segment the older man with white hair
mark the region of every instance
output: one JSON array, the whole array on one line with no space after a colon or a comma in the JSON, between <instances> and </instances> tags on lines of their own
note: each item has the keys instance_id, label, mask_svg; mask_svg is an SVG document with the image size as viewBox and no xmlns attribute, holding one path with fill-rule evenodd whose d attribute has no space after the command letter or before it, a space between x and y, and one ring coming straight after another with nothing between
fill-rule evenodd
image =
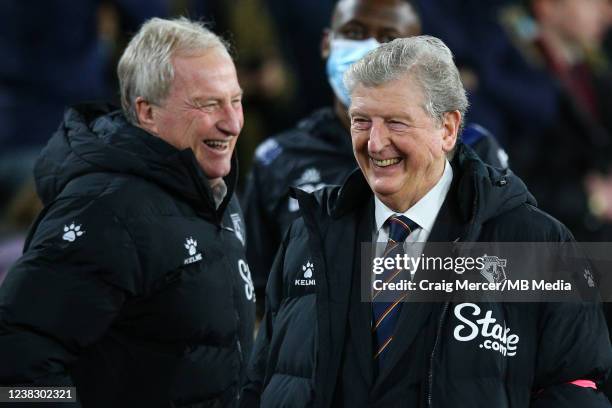
<instances>
[{"instance_id":1,"label":"older man with white hair","mask_svg":"<svg viewBox=\"0 0 612 408\"><path fill-rule=\"evenodd\" d=\"M601 407L610 405L596 388L612 364L612 353L600 307L597 303L538 303L468 302L447 296L426 302L403 302L411 292L379 293L372 290L370 276L364 276L370 261L361 251L376 242L386 243L385 254L391 260L414 242L572 242L571 234L565 227L539 209L523 183L509 171L496 169L484 164L472 150L457 139L468 103L452 54L442 41L428 35L394 40L371 51L345 73L345 83L351 95L350 116L353 151L360 167L342 185L310 193L294 190L303 215L290 228L276 258L266 293L266 315L261 325L248 372L249 381L244 390L243 406L390 407L441 407L450 408L507 407ZM590 299L597 296L591 282L576 282ZM417 271L411 282L441 276L427 271ZM397 266L385 278L385 283L396 284ZM485 279L479 272L469 278Z\"/></svg>"},{"instance_id":2,"label":"older man with white hair","mask_svg":"<svg viewBox=\"0 0 612 408\"><path fill-rule=\"evenodd\" d=\"M254 290L245 256L242 217L234 192L237 170L233 150L243 125L242 95L233 61L224 42L200 23L181 18L173 20L153 19L145 23L129 44L121 58L118 69L123 110L112 110L109 106L83 105L68 109L63 123L42 153L36 167L37 189L45 207L30 231L23 257L16 263L0 290L0 384L33 387L76 385L76 397L85 407L173 407L236 406L246 361L251 351L255 304Z\"/></svg>"}]
</instances>

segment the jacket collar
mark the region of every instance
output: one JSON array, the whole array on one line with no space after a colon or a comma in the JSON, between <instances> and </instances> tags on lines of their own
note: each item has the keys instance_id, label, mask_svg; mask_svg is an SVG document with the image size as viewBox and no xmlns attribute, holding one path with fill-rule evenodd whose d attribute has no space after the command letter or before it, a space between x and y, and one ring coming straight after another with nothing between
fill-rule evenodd
<instances>
[{"instance_id":1,"label":"jacket collar","mask_svg":"<svg viewBox=\"0 0 612 408\"><path fill-rule=\"evenodd\" d=\"M224 179L228 189L226 197L217 209L207 179L190 148L180 151L163 140L127 122L122 113L109 104L81 104L68 109L65 114L63 123L42 152L35 169L38 192L46 205L58 196L67 184L74 179L90 173L111 173L133 175L152 182L171 193L176 198L188 202L199 215L208 220L220 222L221 216L233 194L237 178L237 161L235 151L232 160L231 171Z\"/></svg>"}]
</instances>

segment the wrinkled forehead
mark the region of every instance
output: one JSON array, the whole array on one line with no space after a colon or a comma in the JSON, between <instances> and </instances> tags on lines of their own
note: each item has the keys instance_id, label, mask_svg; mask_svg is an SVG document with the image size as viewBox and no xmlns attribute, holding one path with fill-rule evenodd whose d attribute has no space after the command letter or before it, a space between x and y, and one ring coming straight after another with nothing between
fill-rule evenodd
<instances>
[{"instance_id":1,"label":"wrinkled forehead","mask_svg":"<svg viewBox=\"0 0 612 408\"><path fill-rule=\"evenodd\" d=\"M210 49L204 52L196 52L185 54L177 54L172 59L174 70L173 88L180 87L184 87L190 94L196 90L212 90L217 88L225 90L231 93L241 92L238 82L235 66L233 61L229 54L222 49Z\"/></svg>"},{"instance_id":2,"label":"wrinkled forehead","mask_svg":"<svg viewBox=\"0 0 612 408\"><path fill-rule=\"evenodd\" d=\"M400 32L408 32L414 29L414 25L419 25L419 18L415 10L409 2L405 0L340 0L335 7L331 23L331 28L335 30L351 22L358 22L373 29L379 29L383 28L396 30Z\"/></svg>"},{"instance_id":3,"label":"wrinkled forehead","mask_svg":"<svg viewBox=\"0 0 612 408\"><path fill-rule=\"evenodd\" d=\"M402 74L396 78L381 84L373 86L367 86L363 84L357 84L353 90L351 97L351 104L349 108L349 115L361 114L386 117L397 116L424 108L425 94L419 81L412 74Z\"/></svg>"}]
</instances>

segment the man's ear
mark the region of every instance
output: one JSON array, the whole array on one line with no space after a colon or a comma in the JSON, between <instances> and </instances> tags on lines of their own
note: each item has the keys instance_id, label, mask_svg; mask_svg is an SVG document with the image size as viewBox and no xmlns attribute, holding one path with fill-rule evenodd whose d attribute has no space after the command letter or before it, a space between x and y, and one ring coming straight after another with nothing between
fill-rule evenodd
<instances>
[{"instance_id":1,"label":"man's ear","mask_svg":"<svg viewBox=\"0 0 612 408\"><path fill-rule=\"evenodd\" d=\"M447 153L451 151L455 146L458 138L458 134L460 127L462 117L461 113L457 110L453 111L445 112L442 125L444 132L442 140L442 144L443 150Z\"/></svg>"},{"instance_id":2,"label":"man's ear","mask_svg":"<svg viewBox=\"0 0 612 408\"><path fill-rule=\"evenodd\" d=\"M332 35L331 30L332 29L326 28L325 28L322 35L320 47L321 49L321 55L323 60L325 60L329 57L330 49L330 36Z\"/></svg>"},{"instance_id":3,"label":"man's ear","mask_svg":"<svg viewBox=\"0 0 612 408\"><path fill-rule=\"evenodd\" d=\"M157 124L156 123L154 111L154 106L146 100L140 96L136 98L135 103L136 113L139 125L146 130L154 134L158 134Z\"/></svg>"}]
</instances>

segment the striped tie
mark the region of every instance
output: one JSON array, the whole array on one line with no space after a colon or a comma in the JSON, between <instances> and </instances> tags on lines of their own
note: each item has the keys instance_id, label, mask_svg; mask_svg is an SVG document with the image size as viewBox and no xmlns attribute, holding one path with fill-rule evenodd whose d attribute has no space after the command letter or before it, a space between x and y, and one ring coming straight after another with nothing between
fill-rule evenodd
<instances>
[{"instance_id":1,"label":"striped tie","mask_svg":"<svg viewBox=\"0 0 612 408\"><path fill-rule=\"evenodd\" d=\"M372 304L373 312L373 319L372 330L374 334L373 341L374 358L379 370L384 363L384 358L389 345L393 339L394 331L396 323L401 307L401 302L407 295L407 293L397 292L391 293L382 291L373 293L373 300ZM406 217L401 215L393 215L384 223L388 226L389 232L389 239L383 257L395 258L397 254L404 255L403 243L411 232L419 228L418 224ZM399 280L401 270L393 268L389 269L385 269L379 278L385 282L391 282L395 280ZM381 298L378 302L376 297L382 294Z\"/></svg>"}]
</instances>

